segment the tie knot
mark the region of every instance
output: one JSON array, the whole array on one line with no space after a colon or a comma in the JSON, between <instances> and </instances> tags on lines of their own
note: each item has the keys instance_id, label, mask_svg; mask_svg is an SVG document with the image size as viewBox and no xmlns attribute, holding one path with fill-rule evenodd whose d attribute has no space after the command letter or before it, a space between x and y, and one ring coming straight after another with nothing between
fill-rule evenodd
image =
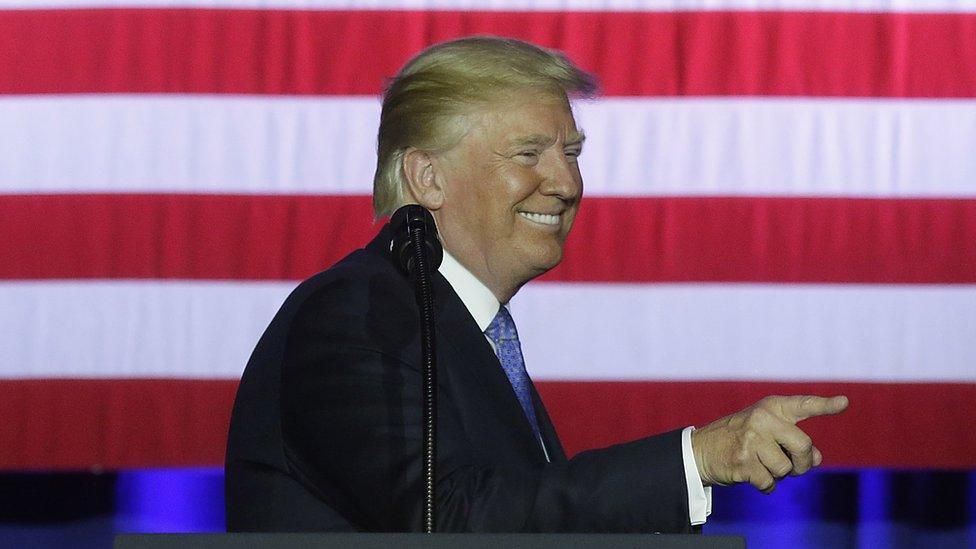
<instances>
[{"instance_id":1,"label":"tie knot","mask_svg":"<svg viewBox=\"0 0 976 549\"><path fill-rule=\"evenodd\" d=\"M501 341L518 341L518 336L514 321L506 306L501 306L498 312L488 327L485 332L487 336L497 343Z\"/></svg>"}]
</instances>

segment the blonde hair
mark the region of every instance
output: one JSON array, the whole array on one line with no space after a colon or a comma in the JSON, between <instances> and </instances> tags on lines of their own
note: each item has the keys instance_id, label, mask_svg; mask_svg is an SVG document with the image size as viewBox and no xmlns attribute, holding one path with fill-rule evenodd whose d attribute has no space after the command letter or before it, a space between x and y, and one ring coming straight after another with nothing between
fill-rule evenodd
<instances>
[{"instance_id":1,"label":"blonde hair","mask_svg":"<svg viewBox=\"0 0 976 549\"><path fill-rule=\"evenodd\" d=\"M406 178L403 169L403 160L406 149L412 147L433 152L446 150L454 146L463 135L459 118L480 106L529 90L562 98L592 97L598 88L593 77L577 67L562 54L518 40L486 36L476 36L437 44L426 49L406 64L391 81L384 95L378 138L378 160L373 189L373 207L377 218L390 214L405 201Z\"/></svg>"}]
</instances>

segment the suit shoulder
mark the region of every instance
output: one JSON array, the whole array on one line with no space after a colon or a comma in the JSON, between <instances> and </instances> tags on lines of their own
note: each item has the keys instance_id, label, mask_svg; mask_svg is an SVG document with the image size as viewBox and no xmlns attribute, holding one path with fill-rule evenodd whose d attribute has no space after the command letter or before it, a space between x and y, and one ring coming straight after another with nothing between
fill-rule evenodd
<instances>
[{"instance_id":1,"label":"suit shoulder","mask_svg":"<svg viewBox=\"0 0 976 549\"><path fill-rule=\"evenodd\" d=\"M287 298L281 312L292 319L293 323L303 325L318 324L327 319L331 324L352 322L376 315L395 315L396 311L413 308L412 290L407 282L388 260L365 250L358 250L330 268L311 277L300 284Z\"/></svg>"},{"instance_id":2,"label":"suit shoulder","mask_svg":"<svg viewBox=\"0 0 976 549\"><path fill-rule=\"evenodd\" d=\"M286 467L281 452L280 415L279 404L282 374L294 357L325 346L338 350L343 346L362 346L383 340L397 332L394 319L406 297L399 295L408 285L385 258L364 250L357 250L332 267L305 280L290 293L265 330L254 349L244 370L234 407L227 458L245 458L282 468ZM250 439L264 441L264 443L246 442Z\"/></svg>"}]
</instances>

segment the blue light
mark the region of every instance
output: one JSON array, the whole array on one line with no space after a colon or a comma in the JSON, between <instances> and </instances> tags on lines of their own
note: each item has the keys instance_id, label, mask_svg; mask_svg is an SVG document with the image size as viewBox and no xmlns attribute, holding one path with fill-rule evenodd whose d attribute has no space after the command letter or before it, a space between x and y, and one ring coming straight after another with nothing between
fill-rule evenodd
<instances>
[{"instance_id":1,"label":"blue light","mask_svg":"<svg viewBox=\"0 0 976 549\"><path fill-rule=\"evenodd\" d=\"M976 472L899 471L860 469L851 471L818 470L797 478L787 478L779 484L774 494L767 497L748 485L715 488L713 513L704 529L706 534L728 533L745 536L750 549L779 548L796 549L830 547L876 548L922 546L928 549L966 547L976 547ZM220 468L206 469L167 469L118 472L115 488L115 530L119 532L214 532L224 530L223 472ZM52 524L45 530L8 529L6 534L35 535L37 539L106 539L106 526L96 519L83 527L76 525L71 531L57 532Z\"/></svg>"},{"instance_id":2,"label":"blue light","mask_svg":"<svg viewBox=\"0 0 976 549\"><path fill-rule=\"evenodd\" d=\"M225 527L224 517L223 470L219 468L202 468L198 469L164 469L119 471L116 485L116 532L208 532L223 531Z\"/></svg>"}]
</instances>

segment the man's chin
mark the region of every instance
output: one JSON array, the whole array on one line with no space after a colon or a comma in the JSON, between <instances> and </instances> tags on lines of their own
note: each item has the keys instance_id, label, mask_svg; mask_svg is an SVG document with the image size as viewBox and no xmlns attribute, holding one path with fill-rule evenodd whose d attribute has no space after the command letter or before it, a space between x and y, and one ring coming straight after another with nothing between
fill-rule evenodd
<instances>
[{"instance_id":1,"label":"man's chin","mask_svg":"<svg viewBox=\"0 0 976 549\"><path fill-rule=\"evenodd\" d=\"M536 255L531 263L533 273L535 273L531 278L535 278L549 271L559 265L563 258L563 254L561 248L557 252L549 251L546 253L541 253Z\"/></svg>"},{"instance_id":2,"label":"man's chin","mask_svg":"<svg viewBox=\"0 0 976 549\"><path fill-rule=\"evenodd\" d=\"M509 280L514 284L511 288L512 294L507 296L506 299L510 298L523 286L527 283L551 270L559 264L562 258L561 248L558 253L552 254L527 254L523 253L516 261L508 272L513 278Z\"/></svg>"}]
</instances>

